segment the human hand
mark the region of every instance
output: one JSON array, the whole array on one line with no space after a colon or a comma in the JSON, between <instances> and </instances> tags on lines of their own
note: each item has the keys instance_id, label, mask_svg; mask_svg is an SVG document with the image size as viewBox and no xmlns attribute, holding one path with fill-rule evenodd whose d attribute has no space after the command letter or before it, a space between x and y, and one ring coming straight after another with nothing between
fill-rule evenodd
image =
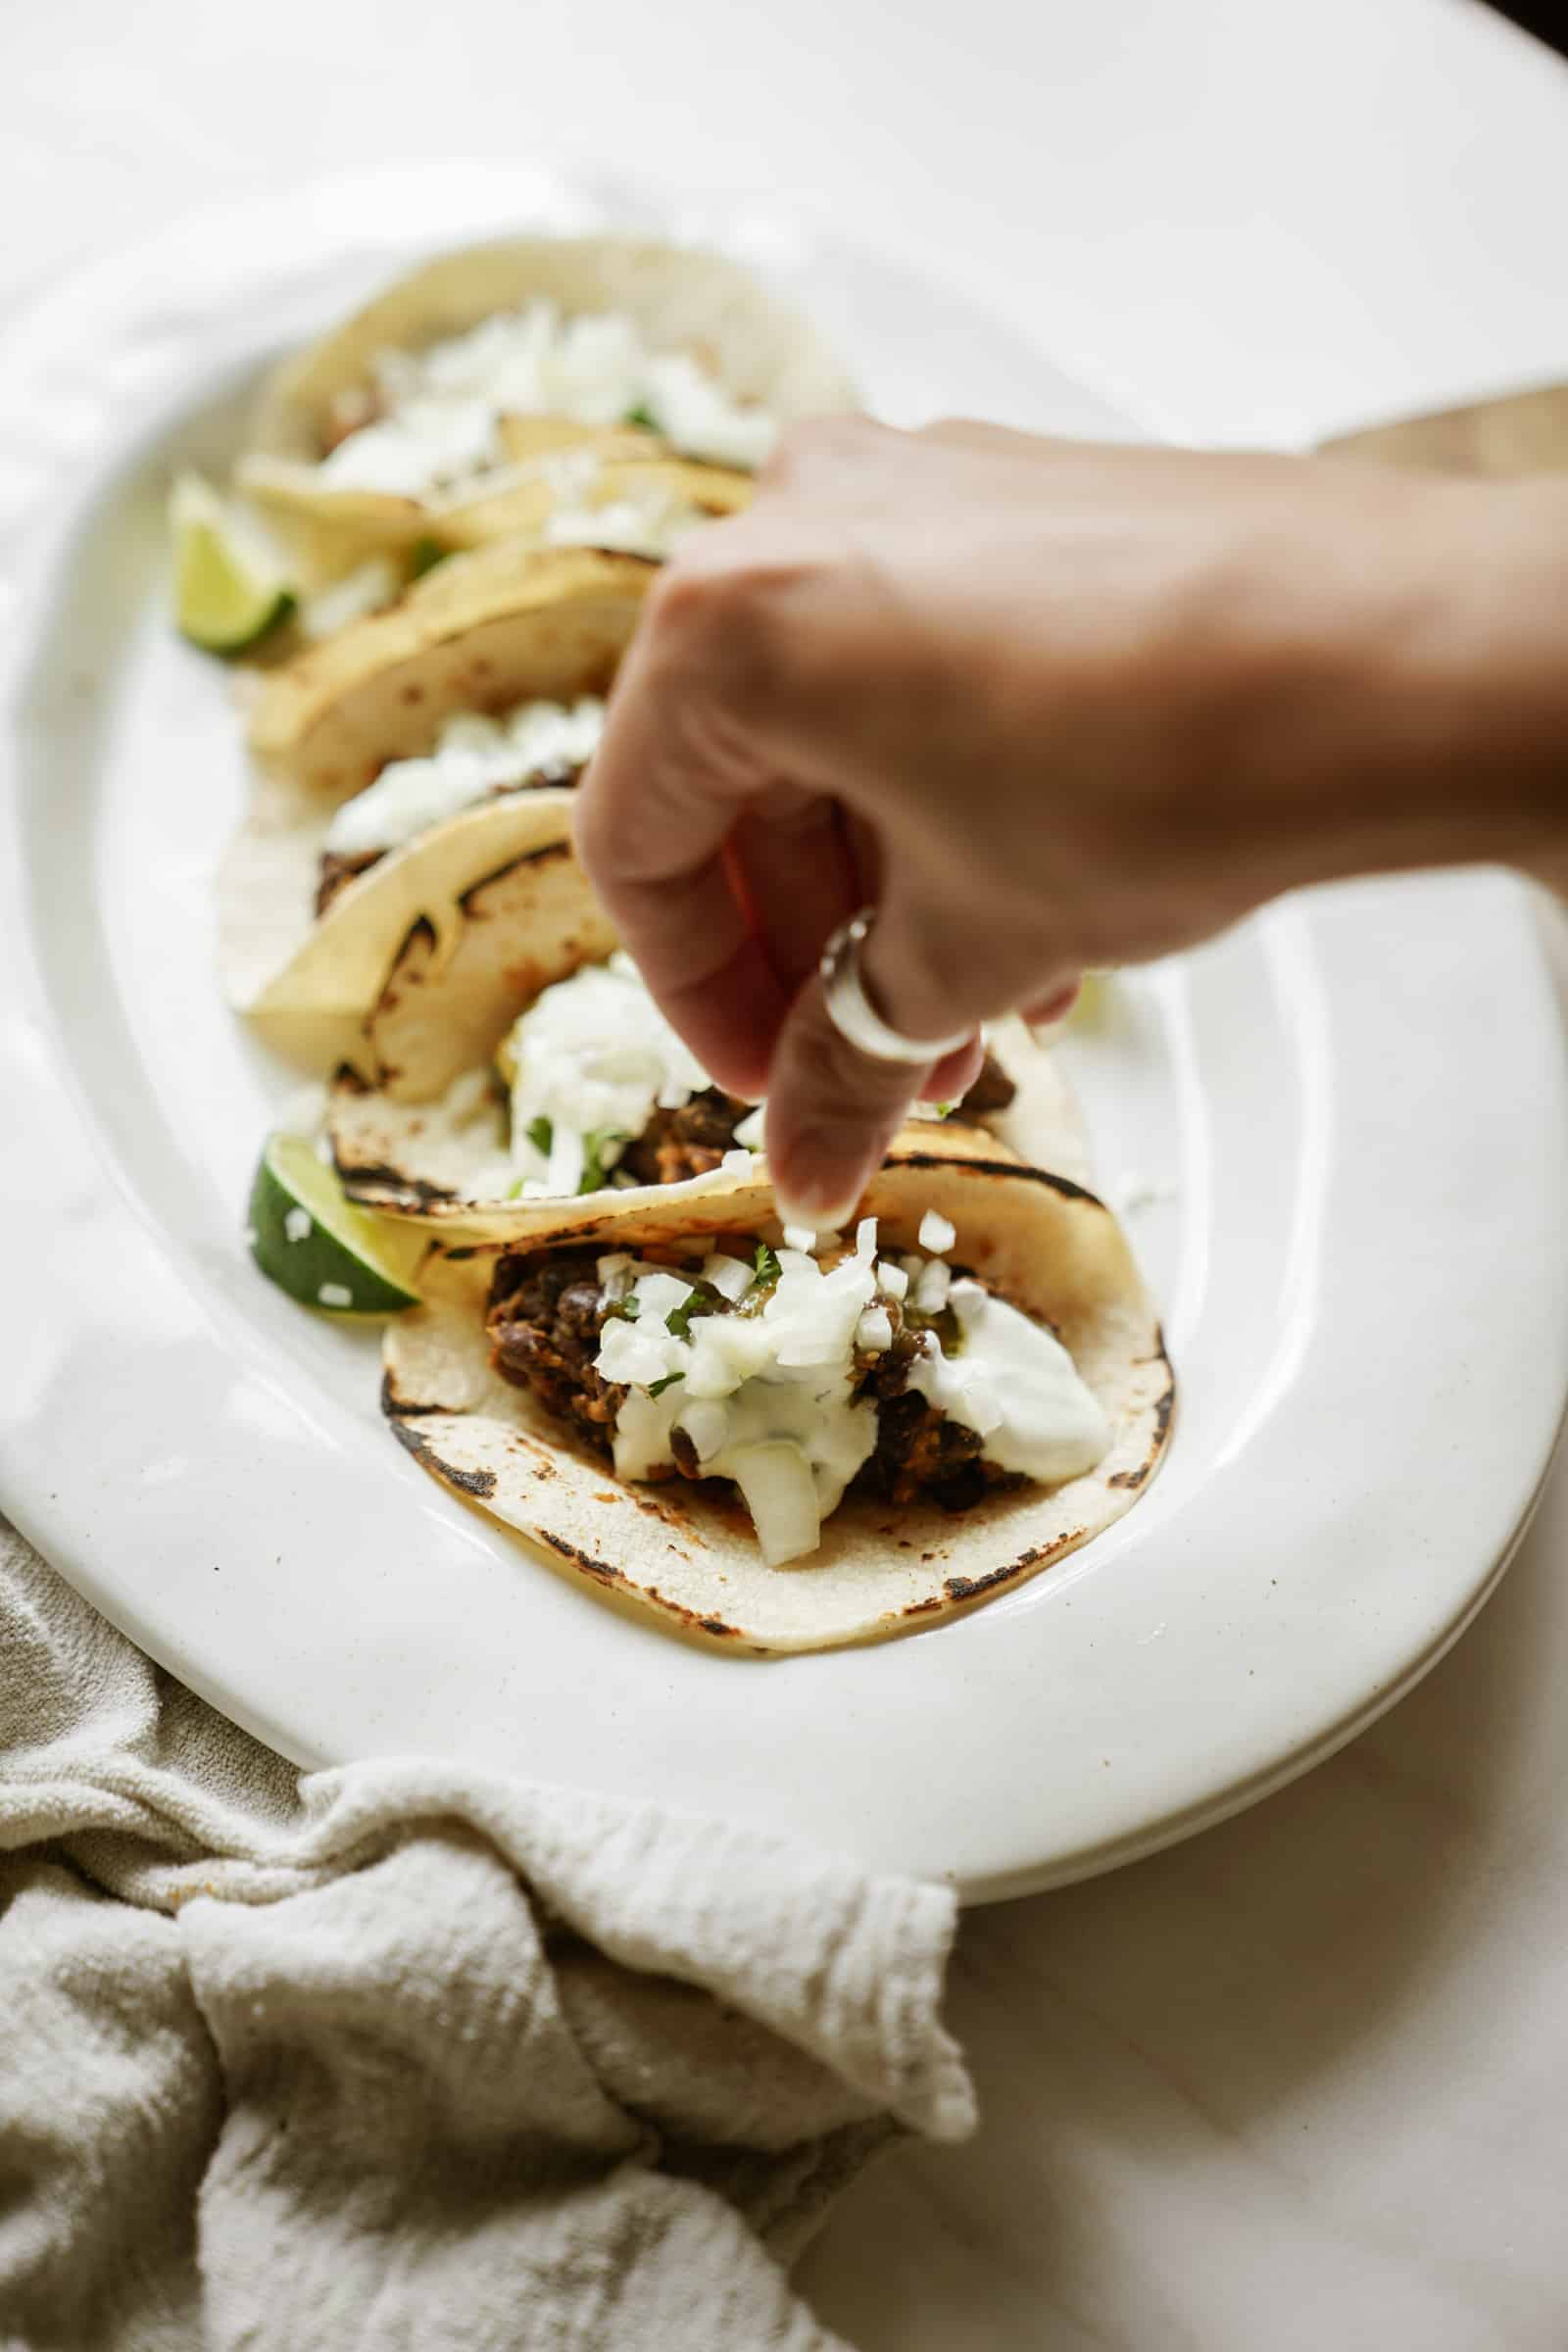
<instances>
[{"instance_id":1,"label":"human hand","mask_svg":"<svg viewBox=\"0 0 1568 2352\"><path fill-rule=\"evenodd\" d=\"M873 1004L906 1037L939 1038L1015 1008L1038 1017L1062 1004L1085 964L1136 961L1195 943L1284 889L1336 875L1486 857L1541 865L1563 840L1568 700L1568 495L1561 485L1480 485L1322 461L1064 444L965 424L910 435L850 417L797 428L764 473L749 514L697 534L661 577L616 686L603 746L578 796L577 836L587 868L658 1001L721 1087L767 1101L767 1149L782 1206L818 1225L843 1221L914 1095L961 1093L977 1051L924 1068L871 1059L842 1039L827 1016L815 964L829 933L859 905L879 909L860 966Z\"/></svg>"}]
</instances>

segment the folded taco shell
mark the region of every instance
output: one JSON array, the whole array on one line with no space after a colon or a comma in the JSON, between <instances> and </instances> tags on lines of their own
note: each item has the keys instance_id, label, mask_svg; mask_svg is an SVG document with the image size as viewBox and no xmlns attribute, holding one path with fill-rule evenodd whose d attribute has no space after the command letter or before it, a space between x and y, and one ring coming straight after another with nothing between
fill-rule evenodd
<instances>
[{"instance_id":1,"label":"folded taco shell","mask_svg":"<svg viewBox=\"0 0 1568 2352\"><path fill-rule=\"evenodd\" d=\"M424 1303L388 1328L383 1404L397 1438L429 1474L528 1539L564 1571L635 1601L664 1623L745 1651L809 1651L926 1627L1018 1587L1101 1533L1140 1497L1163 1456L1175 1392L1156 1318L1124 1236L1108 1207L1062 1177L1008 1163L940 1159L913 1150L893 1157L869 1186L859 1213L877 1215L884 1249L913 1249L926 1209L946 1215L957 1231L951 1261L970 1268L1015 1305L1052 1323L1112 1423L1112 1446L1096 1469L1053 1490L1030 1486L1000 1494L965 1513L850 1498L824 1523L822 1547L808 1560L774 1570L764 1565L743 1507L682 1482L623 1484L532 1397L492 1371L483 1314L499 1247L433 1250L420 1277ZM779 1233L766 1186L754 1184L702 1202L677 1186L630 1215L589 1217L557 1232L554 1243L706 1250L722 1233Z\"/></svg>"},{"instance_id":2,"label":"folded taco shell","mask_svg":"<svg viewBox=\"0 0 1568 2352\"><path fill-rule=\"evenodd\" d=\"M392 760L425 754L448 717L462 710L502 711L533 698L564 701L606 691L635 626L653 567L638 558L575 549L537 554L496 543L438 567L389 612L361 620L266 678L251 710L250 744L261 773L246 823L227 851L219 874L220 960L228 1001L265 1021L368 1010L412 925L423 915L445 936L463 892L542 838L563 835L571 797L555 787L492 797L389 851L315 914L318 863L333 811Z\"/></svg>"},{"instance_id":3,"label":"folded taco shell","mask_svg":"<svg viewBox=\"0 0 1568 2352\"><path fill-rule=\"evenodd\" d=\"M738 263L715 253L615 236L558 238L531 235L464 249L439 257L398 280L350 319L279 368L266 387L236 477L240 487L264 501L340 527L359 542L406 543L483 497L483 476L452 493L414 498L333 484L318 468L337 399L368 382L376 356L389 348L413 351L465 332L490 316L547 298L567 315L616 311L630 316L654 350L702 352L731 395L759 402L783 419L857 406L853 385L813 326ZM472 540L485 526L459 523L458 535Z\"/></svg>"}]
</instances>

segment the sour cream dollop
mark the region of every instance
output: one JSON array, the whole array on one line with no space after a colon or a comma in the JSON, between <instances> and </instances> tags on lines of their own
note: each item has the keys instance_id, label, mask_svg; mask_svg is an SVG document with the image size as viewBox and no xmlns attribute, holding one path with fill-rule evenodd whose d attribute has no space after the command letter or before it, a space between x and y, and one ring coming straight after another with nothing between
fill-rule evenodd
<instances>
[{"instance_id":1,"label":"sour cream dollop","mask_svg":"<svg viewBox=\"0 0 1568 2352\"><path fill-rule=\"evenodd\" d=\"M337 808L324 837L327 851L350 858L393 849L494 793L580 767L594 755L603 730L606 705L598 698L585 696L569 707L549 701L529 701L500 719L479 713L458 713L445 721L429 756L390 762L371 785Z\"/></svg>"}]
</instances>

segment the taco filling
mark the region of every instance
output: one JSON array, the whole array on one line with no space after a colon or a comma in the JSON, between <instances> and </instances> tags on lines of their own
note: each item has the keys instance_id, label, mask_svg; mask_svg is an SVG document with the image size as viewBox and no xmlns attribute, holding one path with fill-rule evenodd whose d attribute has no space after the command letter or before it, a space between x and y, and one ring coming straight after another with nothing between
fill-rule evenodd
<instances>
[{"instance_id":1,"label":"taco filling","mask_svg":"<svg viewBox=\"0 0 1568 2352\"><path fill-rule=\"evenodd\" d=\"M681 487L654 478L624 480L625 468L609 470L592 453L572 453L541 461L539 471L553 501L539 530L543 546L583 546L663 562L673 555L684 537L710 517L712 509L684 494Z\"/></svg>"},{"instance_id":2,"label":"taco filling","mask_svg":"<svg viewBox=\"0 0 1568 2352\"><path fill-rule=\"evenodd\" d=\"M414 352L387 348L374 358L369 381L338 393L321 427L318 471L323 485L418 498L476 478L505 465L504 416L547 415L597 426L624 423L647 428L686 455L726 466L754 468L769 454L777 427L761 406L736 400L691 352L652 350L632 318L616 312L564 317L556 303L540 299Z\"/></svg>"},{"instance_id":3,"label":"taco filling","mask_svg":"<svg viewBox=\"0 0 1568 2352\"><path fill-rule=\"evenodd\" d=\"M485 1317L494 1369L535 1398L628 1481L729 1480L748 1507L765 1563L777 1568L817 1549L823 1522L851 1493L901 1505L923 1499L959 1512L1004 1487L1059 1484L1095 1468L1112 1443L1108 1420L1054 1332L945 1258L955 1228L933 1212L919 1226L920 1250L880 1258L875 1217L862 1218L853 1246L787 1230L779 1250L752 1235L719 1237L706 1255L679 1263L588 1248L511 1250L498 1257Z\"/></svg>"},{"instance_id":4,"label":"taco filling","mask_svg":"<svg viewBox=\"0 0 1568 2352\"><path fill-rule=\"evenodd\" d=\"M612 1178L640 1185L674 1183L717 1169L731 1151L762 1148L763 1108L719 1091L659 1008L630 956L619 951L602 964L590 966L550 987L520 1015L497 1054L497 1066L511 1088L512 1158L519 1176L513 1189L518 1197L554 1197L595 1189ZM1007 1107L1017 1090L990 1054L960 1107L971 1114Z\"/></svg>"},{"instance_id":5,"label":"taco filling","mask_svg":"<svg viewBox=\"0 0 1568 2352\"><path fill-rule=\"evenodd\" d=\"M442 1180L432 1159L418 1172L410 1154L404 1180L417 1179L418 1200L550 1200L612 1189L672 1184L709 1174L740 1156L739 1173L749 1172L749 1153L763 1147L763 1108L719 1090L659 1008L629 956L620 951L544 988L496 1047L492 1066L462 1071L432 1111L415 1110L426 1146L433 1130L468 1139L461 1190ZM387 1207L388 1141L373 1119L365 1125L363 1089L345 1078L336 1101L332 1137L338 1167L351 1196ZM1016 1096L1015 1084L989 1052L974 1085L955 1109L970 1119L1006 1109Z\"/></svg>"},{"instance_id":6,"label":"taco filling","mask_svg":"<svg viewBox=\"0 0 1568 2352\"><path fill-rule=\"evenodd\" d=\"M574 785L600 743L606 708L600 697L584 696L568 707L549 700L530 700L500 718L465 710L443 722L432 750L426 756L389 761L370 785L339 806L328 824L320 857L316 910L320 915L343 886L391 851L474 805L510 793L553 785Z\"/></svg>"}]
</instances>

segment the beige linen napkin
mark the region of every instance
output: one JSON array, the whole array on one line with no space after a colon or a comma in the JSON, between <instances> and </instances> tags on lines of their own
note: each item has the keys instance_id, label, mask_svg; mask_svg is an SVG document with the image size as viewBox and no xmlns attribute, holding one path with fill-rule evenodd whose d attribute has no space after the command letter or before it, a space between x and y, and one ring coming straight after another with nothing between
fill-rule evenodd
<instances>
[{"instance_id":1,"label":"beige linen napkin","mask_svg":"<svg viewBox=\"0 0 1568 2352\"><path fill-rule=\"evenodd\" d=\"M421 1759L376 1761L302 1777L141 1656L0 1522L0 2343L9 2352L824 2352L838 2342L794 2295L781 2269L868 2152L903 2130L955 2139L972 2128L972 2091L938 2009L955 1912L948 1890L884 1877L783 1839Z\"/></svg>"}]
</instances>

